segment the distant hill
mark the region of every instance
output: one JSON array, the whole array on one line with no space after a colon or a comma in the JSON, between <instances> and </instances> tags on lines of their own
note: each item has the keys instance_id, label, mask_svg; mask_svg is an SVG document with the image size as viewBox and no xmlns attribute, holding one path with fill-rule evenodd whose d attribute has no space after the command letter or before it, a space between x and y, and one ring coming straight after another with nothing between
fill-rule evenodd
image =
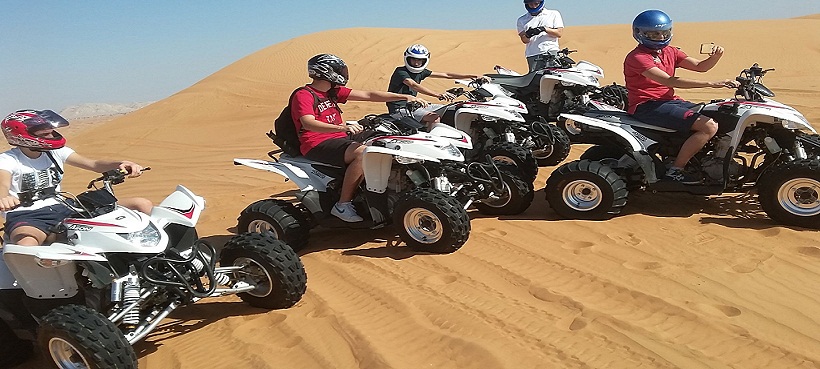
<instances>
[{"instance_id":1,"label":"distant hill","mask_svg":"<svg viewBox=\"0 0 820 369\"><path fill-rule=\"evenodd\" d=\"M88 103L67 107L60 112L61 115L68 119L81 119L113 116L122 115L142 108L153 103L154 102L140 102L138 103L134 103L120 104L116 103L112 104L106 103Z\"/></svg>"}]
</instances>

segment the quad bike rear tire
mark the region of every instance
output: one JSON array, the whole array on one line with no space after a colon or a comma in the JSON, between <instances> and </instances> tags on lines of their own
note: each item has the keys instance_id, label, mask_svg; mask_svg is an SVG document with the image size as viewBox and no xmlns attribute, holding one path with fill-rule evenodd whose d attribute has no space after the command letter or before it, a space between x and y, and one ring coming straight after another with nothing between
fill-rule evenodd
<instances>
[{"instance_id":1,"label":"quad bike rear tire","mask_svg":"<svg viewBox=\"0 0 820 369\"><path fill-rule=\"evenodd\" d=\"M85 367L93 369L137 369L137 358L132 346L127 341L120 330L102 314L90 308L79 305L64 305L51 310L41 319L38 331L38 343L45 360L49 362L51 367L62 368L70 368Z\"/></svg>"},{"instance_id":2,"label":"quad bike rear tire","mask_svg":"<svg viewBox=\"0 0 820 369\"><path fill-rule=\"evenodd\" d=\"M246 207L239 215L237 229L237 233L252 232L269 232L277 239L284 241L295 251L301 251L308 243L309 238L310 222L304 211L287 201L275 199L264 199L255 202Z\"/></svg>"},{"instance_id":3,"label":"quad bike rear tire","mask_svg":"<svg viewBox=\"0 0 820 369\"><path fill-rule=\"evenodd\" d=\"M500 194L497 199L485 199L474 204L481 214L491 215L516 215L524 212L531 204L534 198L534 189L532 183L522 180L517 173L506 171L502 169L501 173L504 186L503 193Z\"/></svg>"},{"instance_id":4,"label":"quad bike rear tire","mask_svg":"<svg viewBox=\"0 0 820 369\"><path fill-rule=\"evenodd\" d=\"M439 191L429 188L416 188L402 193L394 209L393 216L393 222L397 229L400 238L410 247L415 250L436 253L448 253L455 252L467 241L470 231L470 220L463 206L457 199Z\"/></svg>"},{"instance_id":5,"label":"quad bike rear tire","mask_svg":"<svg viewBox=\"0 0 820 369\"><path fill-rule=\"evenodd\" d=\"M492 159L496 161L511 164L517 167L523 180L533 183L538 173L538 164L531 150L527 150L517 143L507 142L501 142L490 146L485 150L485 154L489 154Z\"/></svg>"},{"instance_id":6,"label":"quad bike rear tire","mask_svg":"<svg viewBox=\"0 0 820 369\"><path fill-rule=\"evenodd\" d=\"M547 200L551 208L560 216L565 219L606 220L620 213L627 202L628 192L625 181L613 169L596 161L582 160L577 160L565 164L555 170L547 180L545 191Z\"/></svg>"},{"instance_id":7,"label":"quad bike rear tire","mask_svg":"<svg viewBox=\"0 0 820 369\"><path fill-rule=\"evenodd\" d=\"M568 157L571 149L571 144L570 139L566 132L562 129L553 124L548 124L553 142L548 142L548 137L538 136L535 141L538 148L544 148L532 150L532 155L536 160L539 167L553 166L559 164Z\"/></svg>"},{"instance_id":8,"label":"quad bike rear tire","mask_svg":"<svg viewBox=\"0 0 820 369\"><path fill-rule=\"evenodd\" d=\"M820 228L820 159L806 159L787 162L780 162L762 174L758 184L758 192L759 200L763 209L771 219L783 224L814 229Z\"/></svg>"},{"instance_id":9,"label":"quad bike rear tire","mask_svg":"<svg viewBox=\"0 0 820 369\"><path fill-rule=\"evenodd\" d=\"M307 276L303 265L299 257L290 246L275 237L269 232L262 233L253 232L240 234L231 238L226 244L220 255L220 266L243 266L242 272L248 277L244 281L258 288L251 291L237 294L241 299L253 306L268 309L282 309L291 307L299 301L306 290Z\"/></svg>"}]
</instances>

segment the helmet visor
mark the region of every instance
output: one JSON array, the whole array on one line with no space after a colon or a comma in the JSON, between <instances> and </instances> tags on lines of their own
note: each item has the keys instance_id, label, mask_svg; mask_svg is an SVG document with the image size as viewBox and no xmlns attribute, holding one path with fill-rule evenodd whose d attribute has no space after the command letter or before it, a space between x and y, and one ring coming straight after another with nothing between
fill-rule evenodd
<instances>
[{"instance_id":1,"label":"helmet visor","mask_svg":"<svg viewBox=\"0 0 820 369\"><path fill-rule=\"evenodd\" d=\"M416 68L419 68L425 64L426 59L410 57L408 57L407 59L407 63Z\"/></svg>"},{"instance_id":2,"label":"helmet visor","mask_svg":"<svg viewBox=\"0 0 820 369\"><path fill-rule=\"evenodd\" d=\"M654 41L666 41L672 37L672 30L671 29L667 30L658 30L646 31L642 32L643 37L649 40Z\"/></svg>"}]
</instances>

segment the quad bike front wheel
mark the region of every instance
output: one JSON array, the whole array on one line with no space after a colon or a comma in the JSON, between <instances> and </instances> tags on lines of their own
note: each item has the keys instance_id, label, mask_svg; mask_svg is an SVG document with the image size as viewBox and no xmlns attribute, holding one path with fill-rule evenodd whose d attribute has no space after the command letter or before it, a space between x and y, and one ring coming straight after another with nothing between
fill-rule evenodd
<instances>
[{"instance_id":1,"label":"quad bike front wheel","mask_svg":"<svg viewBox=\"0 0 820 369\"><path fill-rule=\"evenodd\" d=\"M763 209L771 219L784 224L815 229L820 228L820 159L806 159L794 161L777 163L774 167L763 173L758 185L759 200Z\"/></svg>"},{"instance_id":2,"label":"quad bike front wheel","mask_svg":"<svg viewBox=\"0 0 820 369\"><path fill-rule=\"evenodd\" d=\"M238 235L230 239L226 244L220 255L220 266L240 266L241 270L235 273L239 280L256 287L254 290L238 294L241 299L253 306L268 309L282 309L291 307L299 301L306 290L306 282L307 278L304 267L299 257L290 246L275 237L270 232L260 233L252 232Z\"/></svg>"},{"instance_id":3,"label":"quad bike front wheel","mask_svg":"<svg viewBox=\"0 0 820 369\"><path fill-rule=\"evenodd\" d=\"M393 221L397 228L400 237L407 245L415 250L438 253L448 253L456 251L467 241L470 231L470 220L462 204L456 199L442 192L429 188L416 188L403 193L393 212Z\"/></svg>"},{"instance_id":4,"label":"quad bike front wheel","mask_svg":"<svg viewBox=\"0 0 820 369\"><path fill-rule=\"evenodd\" d=\"M485 150L485 154L489 154L494 161L506 164L514 165L518 170L525 181L533 182L537 176L538 170L538 164L531 150L527 150L517 143L507 142L501 142L490 146Z\"/></svg>"},{"instance_id":5,"label":"quad bike front wheel","mask_svg":"<svg viewBox=\"0 0 820 369\"><path fill-rule=\"evenodd\" d=\"M534 193L532 184L523 180L515 173L503 170L501 172L503 183L503 188L501 193L496 194L491 198L483 199L479 202L475 203L476 207L482 214L493 215L516 215L525 211L533 201Z\"/></svg>"},{"instance_id":6,"label":"quad bike front wheel","mask_svg":"<svg viewBox=\"0 0 820 369\"><path fill-rule=\"evenodd\" d=\"M535 140L536 146L532 151L532 155L536 160L539 167L552 166L559 164L568 157L571 147L571 142L566 132L553 124L547 124L552 139L551 143L549 137L537 136Z\"/></svg>"},{"instance_id":7,"label":"quad bike front wheel","mask_svg":"<svg viewBox=\"0 0 820 369\"><path fill-rule=\"evenodd\" d=\"M264 233L269 231L275 238L283 241L296 251L300 251L307 245L309 237L310 223L305 213L294 205L286 201L275 199L264 199L255 202L246 207L239 215L237 229L237 233L252 232Z\"/></svg>"},{"instance_id":8,"label":"quad bike front wheel","mask_svg":"<svg viewBox=\"0 0 820 369\"><path fill-rule=\"evenodd\" d=\"M50 361L52 366L61 369L79 368L102 369L137 369L137 360L134 350L117 327L103 315L92 309L79 305L65 305L56 308L47 313L42 319L38 331L38 342L45 359Z\"/></svg>"},{"instance_id":9,"label":"quad bike front wheel","mask_svg":"<svg viewBox=\"0 0 820 369\"><path fill-rule=\"evenodd\" d=\"M596 161L582 160L577 160L563 165L554 171L548 179L545 190L547 200L551 208L560 216L567 219L604 220L620 213L627 202L628 191L625 182L613 169Z\"/></svg>"}]
</instances>

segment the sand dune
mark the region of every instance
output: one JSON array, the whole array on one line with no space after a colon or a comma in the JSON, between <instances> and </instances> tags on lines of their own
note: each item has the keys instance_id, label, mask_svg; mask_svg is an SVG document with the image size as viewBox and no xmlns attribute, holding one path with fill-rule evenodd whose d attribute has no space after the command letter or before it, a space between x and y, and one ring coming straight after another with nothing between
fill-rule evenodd
<instances>
[{"instance_id":1,"label":"sand dune","mask_svg":"<svg viewBox=\"0 0 820 369\"><path fill-rule=\"evenodd\" d=\"M736 194L714 197L636 194L621 216L605 222L559 220L546 204L543 188L551 168L542 168L536 183L536 201L523 215L498 219L471 212L473 232L465 247L451 255L419 255L392 245L393 236L389 230L344 233L316 230L302 258L309 276L308 292L295 308L269 312L249 307L232 297L198 303L180 310L138 347L141 368L744 368L820 368L820 245L818 232L776 225L761 212L754 196ZM433 51L431 70L489 73L494 64L525 70L523 48L513 31L451 31L357 28L311 34L269 47L233 63L187 89L139 111L75 135L66 130L72 146L91 157L127 157L154 168L151 173L118 187L120 196L140 194L158 202L180 182L206 198L208 207L199 226L200 234L220 243L230 235L240 210L257 199L280 195L294 189L278 176L231 165L234 157L263 158L273 147L264 135L292 90L307 81L304 61L321 51L338 54L350 64L352 88L385 90L390 73L401 61L403 47L421 42ZM820 16L795 19L712 23L677 23L674 43L695 54L701 41L724 45L727 54L714 70L699 78L714 79L731 78L754 62L776 70L765 78L781 102L797 106L816 127L820 119L820 38ZM566 28L562 45L580 51L572 56L596 63L606 70L605 82L622 82L622 58L634 45L627 25ZM386 110L382 104L351 103L344 108L347 120ZM725 90L678 91L693 101L727 97ZM74 171L66 187L79 191L92 175ZM452 86L450 81L428 81L436 90ZM571 159L583 152L575 147Z\"/></svg>"}]
</instances>

